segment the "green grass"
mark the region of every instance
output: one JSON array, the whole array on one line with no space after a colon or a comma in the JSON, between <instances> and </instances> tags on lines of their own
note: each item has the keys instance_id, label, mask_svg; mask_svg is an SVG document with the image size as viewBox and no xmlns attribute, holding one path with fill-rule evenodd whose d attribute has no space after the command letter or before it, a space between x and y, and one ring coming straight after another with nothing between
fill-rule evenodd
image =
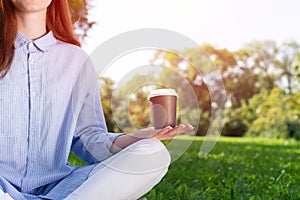
<instances>
[{"instance_id":1,"label":"green grass","mask_svg":"<svg viewBox=\"0 0 300 200\"><path fill-rule=\"evenodd\" d=\"M261 200L276 199L285 200L300 199L300 143L293 140L282 140L258 138L229 138L221 137L211 152L204 158L199 158L198 156L201 145L203 141L203 137L196 137L189 149L179 159L172 163L167 174L160 183L139 200L169 200L185 199L189 200L198 199L212 200L230 199ZM70 159L73 164L83 165L71 155ZM182 137L178 140L183 142L188 137Z\"/></svg>"},{"instance_id":2,"label":"green grass","mask_svg":"<svg viewBox=\"0 0 300 200\"><path fill-rule=\"evenodd\" d=\"M210 154L205 158L199 158L198 154L204 138L197 137L193 143L180 159L172 163L166 176L160 183L140 200L192 199L204 199L208 200L213 199L248 199L252 200L263 199L300 199L300 143L293 140L281 140L257 138L253 139L247 138L220 138Z\"/></svg>"}]
</instances>

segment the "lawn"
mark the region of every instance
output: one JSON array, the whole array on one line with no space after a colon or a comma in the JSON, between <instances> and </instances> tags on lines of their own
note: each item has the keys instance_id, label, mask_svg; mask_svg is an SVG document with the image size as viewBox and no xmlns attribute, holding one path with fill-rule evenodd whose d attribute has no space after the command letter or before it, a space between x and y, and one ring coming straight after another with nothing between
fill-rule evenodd
<instances>
[{"instance_id":1,"label":"lawn","mask_svg":"<svg viewBox=\"0 0 300 200\"><path fill-rule=\"evenodd\" d=\"M186 199L190 200L195 199L199 200L203 199L207 200L212 199L248 199L252 200L263 199L285 199L289 200L296 199L300 199L300 164L300 143L293 140L281 140L258 138L220 138L210 154L205 158L200 158L197 156L204 138L198 136L190 147L181 158L172 163L167 174L160 184L159 184L140 200L149 200Z\"/></svg>"},{"instance_id":2,"label":"lawn","mask_svg":"<svg viewBox=\"0 0 300 200\"><path fill-rule=\"evenodd\" d=\"M243 199L247 200L284 199L289 200L296 199L300 199L300 143L293 140L282 140L259 138L235 138L221 137L214 148L206 158L199 158L198 156L201 145L203 141L203 137L196 137L194 141L187 151L179 159L172 163L166 176L161 182L140 200L171 200L184 199L191 200L196 199L198 200L203 199L207 200L214 199ZM70 159L73 164L80 164L77 160L72 157ZM190 138L184 137L177 139L183 142Z\"/></svg>"}]
</instances>

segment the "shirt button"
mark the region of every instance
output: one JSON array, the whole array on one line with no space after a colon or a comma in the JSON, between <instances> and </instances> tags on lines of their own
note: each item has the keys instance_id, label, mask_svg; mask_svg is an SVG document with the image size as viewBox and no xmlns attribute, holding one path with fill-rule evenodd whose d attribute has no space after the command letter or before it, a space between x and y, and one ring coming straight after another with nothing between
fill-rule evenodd
<instances>
[{"instance_id":1,"label":"shirt button","mask_svg":"<svg viewBox=\"0 0 300 200\"><path fill-rule=\"evenodd\" d=\"M31 41L28 45L29 48L33 48L34 46L32 42Z\"/></svg>"},{"instance_id":2,"label":"shirt button","mask_svg":"<svg viewBox=\"0 0 300 200\"><path fill-rule=\"evenodd\" d=\"M32 94L32 96L36 97L34 96L36 96L36 92L33 91Z\"/></svg>"}]
</instances>

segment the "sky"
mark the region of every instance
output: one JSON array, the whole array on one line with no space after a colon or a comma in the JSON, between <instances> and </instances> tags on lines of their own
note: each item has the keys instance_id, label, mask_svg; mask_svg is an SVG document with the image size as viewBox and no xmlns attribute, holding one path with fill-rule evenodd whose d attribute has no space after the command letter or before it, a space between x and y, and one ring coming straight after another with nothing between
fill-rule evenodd
<instances>
[{"instance_id":1,"label":"sky","mask_svg":"<svg viewBox=\"0 0 300 200\"><path fill-rule=\"evenodd\" d=\"M98 23L89 31L89 35L84 43L83 47L86 52L90 53L105 41L114 36L131 30L143 28L158 28L171 30L184 35L199 44L208 43L220 48L226 48L230 50L236 50L240 48L245 44L255 40L273 40L279 43L292 39L300 42L300 27L299 23L300 17L300 1L296 0L150 0L89 0L93 7L90 13L90 19ZM143 57L141 52L136 52L135 56L129 54L115 62L116 68L120 68L125 65L129 66L138 66L145 63L149 58L149 52L145 52ZM120 74L125 73L121 69ZM116 74L113 78L117 78Z\"/></svg>"}]
</instances>

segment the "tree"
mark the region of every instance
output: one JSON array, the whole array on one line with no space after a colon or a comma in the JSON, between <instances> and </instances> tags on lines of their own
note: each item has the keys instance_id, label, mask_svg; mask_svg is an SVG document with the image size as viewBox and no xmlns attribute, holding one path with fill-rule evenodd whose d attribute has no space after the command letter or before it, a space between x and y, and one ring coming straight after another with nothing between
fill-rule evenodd
<instances>
[{"instance_id":1,"label":"tree","mask_svg":"<svg viewBox=\"0 0 300 200\"><path fill-rule=\"evenodd\" d=\"M239 62L243 64L246 68L250 69L253 73L257 75L258 77L257 87L266 89L267 91L271 91L274 87L276 78L274 73L278 67L277 62L278 47L274 41L255 41L248 44L243 48L245 53L247 56L243 59L239 59Z\"/></svg>"},{"instance_id":2,"label":"tree","mask_svg":"<svg viewBox=\"0 0 300 200\"><path fill-rule=\"evenodd\" d=\"M68 0L69 3L72 20L74 24L75 31L78 36L82 41L87 35L88 30L95 24L95 22L89 21L88 17L89 13L88 11L92 8L91 7L88 3L87 0Z\"/></svg>"},{"instance_id":3,"label":"tree","mask_svg":"<svg viewBox=\"0 0 300 200\"><path fill-rule=\"evenodd\" d=\"M171 87L176 90L179 95L183 100L179 103L181 119L177 119L182 123L191 123L195 126L198 126L198 135L205 135L209 126L211 114L211 101L209 92L206 83L205 83L203 74L209 73L212 63L204 53L206 53L201 49L188 49L180 54L166 51L157 51L152 61L154 63L162 66L162 70L157 81L164 84L165 87ZM200 68L195 66L203 66ZM188 120L186 122L180 120ZM199 117L200 121L198 122Z\"/></svg>"},{"instance_id":4,"label":"tree","mask_svg":"<svg viewBox=\"0 0 300 200\"><path fill-rule=\"evenodd\" d=\"M285 88L288 93L292 93L294 90L298 90L299 88L299 82L297 78L297 68L294 66L297 66L299 61L300 50L300 46L297 42L293 41L289 41L282 44L279 49L278 56L278 69L279 67L281 73L280 74L281 79L280 80L282 81L281 85Z\"/></svg>"},{"instance_id":5,"label":"tree","mask_svg":"<svg viewBox=\"0 0 300 200\"><path fill-rule=\"evenodd\" d=\"M222 97L219 79L214 76L216 65L224 84L227 95L225 123L222 134L230 136L243 136L246 131L248 135L255 136L278 137L300 137L300 95L299 91L300 57L298 44L289 42L279 46L270 40L265 42L254 42L237 51L232 52L225 49L219 49L211 45L206 44L198 49L187 49L180 53L176 53L168 51L157 51L152 61L153 67L146 76L144 72L135 76L116 89L115 99L103 100L113 102L115 108L114 113L117 118L117 122L122 125L122 130L131 131L135 128L145 126L150 122L149 115L149 103L146 98L150 90L164 87L176 89L181 97L178 122L188 123L194 121L194 126L198 126L198 135L206 135L210 123L215 102L210 94L217 95L217 99ZM114 85L107 82L106 90L111 91ZM118 129L116 123L112 123L114 131ZM197 106L195 105L191 96L195 97ZM284 86L282 76L288 84ZM180 121L180 117L185 119L187 121ZM108 117L109 121L113 118Z\"/></svg>"},{"instance_id":6,"label":"tree","mask_svg":"<svg viewBox=\"0 0 300 200\"><path fill-rule=\"evenodd\" d=\"M225 124L222 135L242 135L246 130L247 126L242 118L242 111L241 109L242 103L247 104L254 95L259 94L265 90L267 96L274 87L283 87L282 81L283 77L287 77L288 81L288 91L291 92L291 84L295 73L290 69L294 62L296 53L298 52L298 45L295 43L286 43L279 47L274 41L264 41L260 42L256 41L249 44L237 51L231 52L224 48L220 49L208 44L203 44L201 49L187 49L183 52L181 57L171 52L158 51L156 55L156 60L160 61L160 64L170 68L176 71L186 79L192 87L198 99L201 110L201 116L208 116L208 121L201 118L200 123L204 122L198 130L203 130L203 128L208 126L209 122L211 107L212 103L210 97L212 91L208 91L207 83L214 82L214 77L208 75L212 71L211 62L215 65L222 76L224 85L226 90L227 100L227 110L225 118ZM171 84L183 88L183 81L167 72L161 73L161 79L171 82ZM215 91L214 95L222 92L218 90L217 83L211 89ZM210 114L207 115L203 114L206 112ZM190 64L186 64L188 59Z\"/></svg>"},{"instance_id":7,"label":"tree","mask_svg":"<svg viewBox=\"0 0 300 200\"><path fill-rule=\"evenodd\" d=\"M295 58L295 62L294 67L295 74L298 80L298 85L299 83L298 88L299 91L300 87L300 53L298 53Z\"/></svg>"},{"instance_id":8,"label":"tree","mask_svg":"<svg viewBox=\"0 0 300 200\"><path fill-rule=\"evenodd\" d=\"M144 128L150 124L150 103L147 98L148 96L148 92L144 90L143 91L143 87L141 87L134 92L129 99L128 113L132 122L133 126L131 127L136 127L136 129L134 129L131 131L136 130L142 128Z\"/></svg>"},{"instance_id":9,"label":"tree","mask_svg":"<svg viewBox=\"0 0 300 200\"><path fill-rule=\"evenodd\" d=\"M116 124L113 117L112 110L112 105L111 107L112 101L112 96L114 89L114 84L115 84L113 80L107 77L104 77L100 78L99 84L101 96L101 101L105 118L106 119L106 123L108 130L109 131L111 132L118 131Z\"/></svg>"},{"instance_id":10,"label":"tree","mask_svg":"<svg viewBox=\"0 0 300 200\"><path fill-rule=\"evenodd\" d=\"M108 120L113 127L109 128L115 132L120 132L128 133L136 131L149 125L150 123L150 103L147 98L149 93L149 86L144 83L150 80L148 76L142 75L136 75L129 79L126 83L118 85L110 84L106 83L102 89L110 92L104 92L110 97L102 100L109 106ZM108 78L104 78L104 80L111 80Z\"/></svg>"},{"instance_id":11,"label":"tree","mask_svg":"<svg viewBox=\"0 0 300 200\"><path fill-rule=\"evenodd\" d=\"M214 47L210 45L203 45L204 50L206 51L210 58L217 67L222 76L223 82L226 90L227 100L227 104L224 127L222 133L223 135L234 136L242 136L246 131L246 126L243 122L241 115L240 105L242 101L247 101L255 94L259 92L257 85L259 78L248 65L245 61L251 56L246 50L242 49L235 52L231 52L226 49L219 49Z\"/></svg>"},{"instance_id":12,"label":"tree","mask_svg":"<svg viewBox=\"0 0 300 200\"><path fill-rule=\"evenodd\" d=\"M300 105L300 94L299 92L291 94L287 93L282 88L274 87L271 92L265 92L255 95L250 99L248 103L244 102L242 108L243 117L244 123L248 126L247 135L254 136L260 136L274 138L280 138L295 137L299 139L300 133L300 113L299 109Z\"/></svg>"}]
</instances>

